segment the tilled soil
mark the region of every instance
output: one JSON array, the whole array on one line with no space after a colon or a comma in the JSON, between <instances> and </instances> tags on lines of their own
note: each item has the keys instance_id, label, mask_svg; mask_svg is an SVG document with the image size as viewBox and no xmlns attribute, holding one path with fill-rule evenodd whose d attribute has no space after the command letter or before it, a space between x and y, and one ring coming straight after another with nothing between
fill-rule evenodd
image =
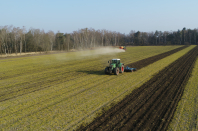
<instances>
[{"instance_id":1,"label":"tilled soil","mask_svg":"<svg viewBox=\"0 0 198 131\"><path fill-rule=\"evenodd\" d=\"M197 46L180 58L161 71L151 79L140 87L134 90L131 94L126 97L121 101L85 127L79 130L124 130L122 131L131 130L137 131L142 130L166 130L170 121L173 116L174 112L176 109L177 104L181 97L185 86L189 78L192 71L193 66L198 55L198 46Z\"/></svg>"},{"instance_id":2,"label":"tilled soil","mask_svg":"<svg viewBox=\"0 0 198 131\"><path fill-rule=\"evenodd\" d=\"M136 62L125 65L126 66L132 67L135 68L140 69L159 60L164 58L177 52L189 46L183 46L178 48L177 48L167 52L157 55L147 58L141 60Z\"/></svg>"}]
</instances>

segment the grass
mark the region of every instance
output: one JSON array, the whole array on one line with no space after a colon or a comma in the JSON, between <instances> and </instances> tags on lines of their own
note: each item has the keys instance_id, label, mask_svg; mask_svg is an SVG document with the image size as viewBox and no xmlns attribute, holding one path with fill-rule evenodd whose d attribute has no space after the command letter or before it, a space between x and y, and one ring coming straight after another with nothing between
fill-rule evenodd
<instances>
[{"instance_id":1,"label":"grass","mask_svg":"<svg viewBox=\"0 0 198 131\"><path fill-rule=\"evenodd\" d=\"M178 104L177 109L175 113L172 121L169 126L169 131L197 131L198 129L198 59L197 59L194 67L192 75L189 80L186 87L185 87L183 95L179 103Z\"/></svg>"},{"instance_id":2,"label":"grass","mask_svg":"<svg viewBox=\"0 0 198 131\"><path fill-rule=\"evenodd\" d=\"M86 55L89 54L93 54L94 51L62 53L58 54L37 56L8 59L4 59L0 60L0 106L0 127L4 130L30 130L73 130L82 123L87 123L94 119L95 116L102 111L102 108L106 108L122 99L126 95L152 77L156 73L183 55L195 46L191 46L185 49L154 63L136 72L130 73L119 74L119 76L111 75L104 75L104 69L109 59L116 58L121 58L122 62L126 64L130 63L152 56L177 48L179 46L157 46L159 47L151 46L146 47L133 47L127 48L127 52L123 53L114 53L102 55Z\"/></svg>"}]
</instances>

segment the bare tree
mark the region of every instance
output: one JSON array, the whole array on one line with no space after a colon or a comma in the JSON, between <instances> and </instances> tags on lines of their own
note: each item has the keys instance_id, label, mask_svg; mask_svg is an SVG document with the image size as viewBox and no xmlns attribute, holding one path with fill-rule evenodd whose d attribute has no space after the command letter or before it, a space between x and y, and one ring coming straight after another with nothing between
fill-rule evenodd
<instances>
[{"instance_id":1,"label":"bare tree","mask_svg":"<svg viewBox=\"0 0 198 131\"><path fill-rule=\"evenodd\" d=\"M96 35L95 37L96 33L95 35L96 32L92 27L89 32L89 44L90 42L89 47L93 48L91 47L95 47L95 39Z\"/></svg>"},{"instance_id":2,"label":"bare tree","mask_svg":"<svg viewBox=\"0 0 198 131\"><path fill-rule=\"evenodd\" d=\"M114 46L116 46L116 42L117 34L116 32L113 32L114 42Z\"/></svg>"},{"instance_id":3,"label":"bare tree","mask_svg":"<svg viewBox=\"0 0 198 131\"><path fill-rule=\"evenodd\" d=\"M134 45L134 37L135 31L133 30L131 30L129 34L129 43Z\"/></svg>"},{"instance_id":4,"label":"bare tree","mask_svg":"<svg viewBox=\"0 0 198 131\"><path fill-rule=\"evenodd\" d=\"M195 28L194 31L194 36L195 46L196 44L196 38L197 32Z\"/></svg>"},{"instance_id":5,"label":"bare tree","mask_svg":"<svg viewBox=\"0 0 198 131\"><path fill-rule=\"evenodd\" d=\"M23 34L23 39L25 47L25 54L26 52L26 40L25 35L27 32L25 27L24 25L22 30Z\"/></svg>"},{"instance_id":6,"label":"bare tree","mask_svg":"<svg viewBox=\"0 0 198 131\"><path fill-rule=\"evenodd\" d=\"M164 32L165 42L165 46L167 43L167 38L168 32L166 31Z\"/></svg>"},{"instance_id":7,"label":"bare tree","mask_svg":"<svg viewBox=\"0 0 198 131\"><path fill-rule=\"evenodd\" d=\"M77 48L78 47L77 42L77 37L76 39L77 35L77 32L75 30L72 35L73 37L74 42L73 43L73 49Z\"/></svg>"},{"instance_id":8,"label":"bare tree","mask_svg":"<svg viewBox=\"0 0 198 131\"><path fill-rule=\"evenodd\" d=\"M19 31L19 28L15 28L15 26L12 31L13 39L15 40L13 40L14 42L15 52L17 56L17 48L19 36L18 31L19 33L18 29Z\"/></svg>"},{"instance_id":9,"label":"bare tree","mask_svg":"<svg viewBox=\"0 0 198 131\"><path fill-rule=\"evenodd\" d=\"M22 42L24 37L23 33L23 29L19 29L18 31L20 44L19 43L20 47L20 54L21 56L23 46L23 42Z\"/></svg>"},{"instance_id":10,"label":"bare tree","mask_svg":"<svg viewBox=\"0 0 198 131\"><path fill-rule=\"evenodd\" d=\"M105 29L101 30L101 46L104 46L104 42L103 44L105 35L105 30L103 30Z\"/></svg>"},{"instance_id":11,"label":"bare tree","mask_svg":"<svg viewBox=\"0 0 198 131\"><path fill-rule=\"evenodd\" d=\"M53 50L53 46L55 42L55 35L53 31L48 31L48 35L51 47L51 49L50 47L51 51Z\"/></svg>"},{"instance_id":12,"label":"bare tree","mask_svg":"<svg viewBox=\"0 0 198 131\"><path fill-rule=\"evenodd\" d=\"M40 33L41 33L40 29L32 29L33 37L34 37L35 49L37 53L38 49L41 39L41 37Z\"/></svg>"},{"instance_id":13,"label":"bare tree","mask_svg":"<svg viewBox=\"0 0 198 131\"><path fill-rule=\"evenodd\" d=\"M0 34L2 44L4 47L4 52L7 57L7 36L8 30L8 26L4 26L1 30L1 36Z\"/></svg>"},{"instance_id":14,"label":"bare tree","mask_svg":"<svg viewBox=\"0 0 198 131\"><path fill-rule=\"evenodd\" d=\"M70 49L70 34L67 34L66 37L67 49L68 52Z\"/></svg>"},{"instance_id":15,"label":"bare tree","mask_svg":"<svg viewBox=\"0 0 198 131\"><path fill-rule=\"evenodd\" d=\"M3 41L2 43L1 35L2 29L0 27L0 45L1 57L2 55L2 45Z\"/></svg>"},{"instance_id":16,"label":"bare tree","mask_svg":"<svg viewBox=\"0 0 198 131\"><path fill-rule=\"evenodd\" d=\"M189 32L190 42L191 45L191 32Z\"/></svg>"},{"instance_id":17,"label":"bare tree","mask_svg":"<svg viewBox=\"0 0 198 131\"><path fill-rule=\"evenodd\" d=\"M49 33L45 33L43 29L42 34L42 38L43 50L47 53L50 49L51 51L51 45L50 34Z\"/></svg>"}]
</instances>

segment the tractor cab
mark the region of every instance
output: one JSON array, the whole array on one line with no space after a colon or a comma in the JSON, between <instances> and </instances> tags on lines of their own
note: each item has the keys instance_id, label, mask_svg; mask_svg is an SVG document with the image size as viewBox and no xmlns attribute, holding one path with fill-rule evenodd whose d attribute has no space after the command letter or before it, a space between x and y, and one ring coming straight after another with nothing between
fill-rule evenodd
<instances>
[{"instance_id":1,"label":"tractor cab","mask_svg":"<svg viewBox=\"0 0 198 131\"><path fill-rule=\"evenodd\" d=\"M110 63L111 66L116 67L120 64L120 59L113 59L107 62Z\"/></svg>"}]
</instances>

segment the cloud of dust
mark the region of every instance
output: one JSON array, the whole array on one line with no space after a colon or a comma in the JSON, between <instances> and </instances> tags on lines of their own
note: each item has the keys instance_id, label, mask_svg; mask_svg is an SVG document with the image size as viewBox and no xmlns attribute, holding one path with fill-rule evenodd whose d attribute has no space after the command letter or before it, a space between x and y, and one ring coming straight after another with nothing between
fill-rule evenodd
<instances>
[{"instance_id":1,"label":"cloud of dust","mask_svg":"<svg viewBox=\"0 0 198 131\"><path fill-rule=\"evenodd\" d=\"M80 55L85 56L94 56L107 54L118 53L125 52L125 50L117 48L111 47L102 47L104 48L100 48L93 50L85 51L81 52L82 54Z\"/></svg>"},{"instance_id":2,"label":"cloud of dust","mask_svg":"<svg viewBox=\"0 0 198 131\"><path fill-rule=\"evenodd\" d=\"M69 52L57 54L53 55L53 56L56 60L63 61L67 61L72 60L79 59L87 57L98 57L100 55L110 54L115 55L117 53L125 52L125 50L113 47L103 47L101 48L97 48L93 50L86 50L73 52ZM51 63L46 60L44 62L45 63Z\"/></svg>"}]
</instances>

